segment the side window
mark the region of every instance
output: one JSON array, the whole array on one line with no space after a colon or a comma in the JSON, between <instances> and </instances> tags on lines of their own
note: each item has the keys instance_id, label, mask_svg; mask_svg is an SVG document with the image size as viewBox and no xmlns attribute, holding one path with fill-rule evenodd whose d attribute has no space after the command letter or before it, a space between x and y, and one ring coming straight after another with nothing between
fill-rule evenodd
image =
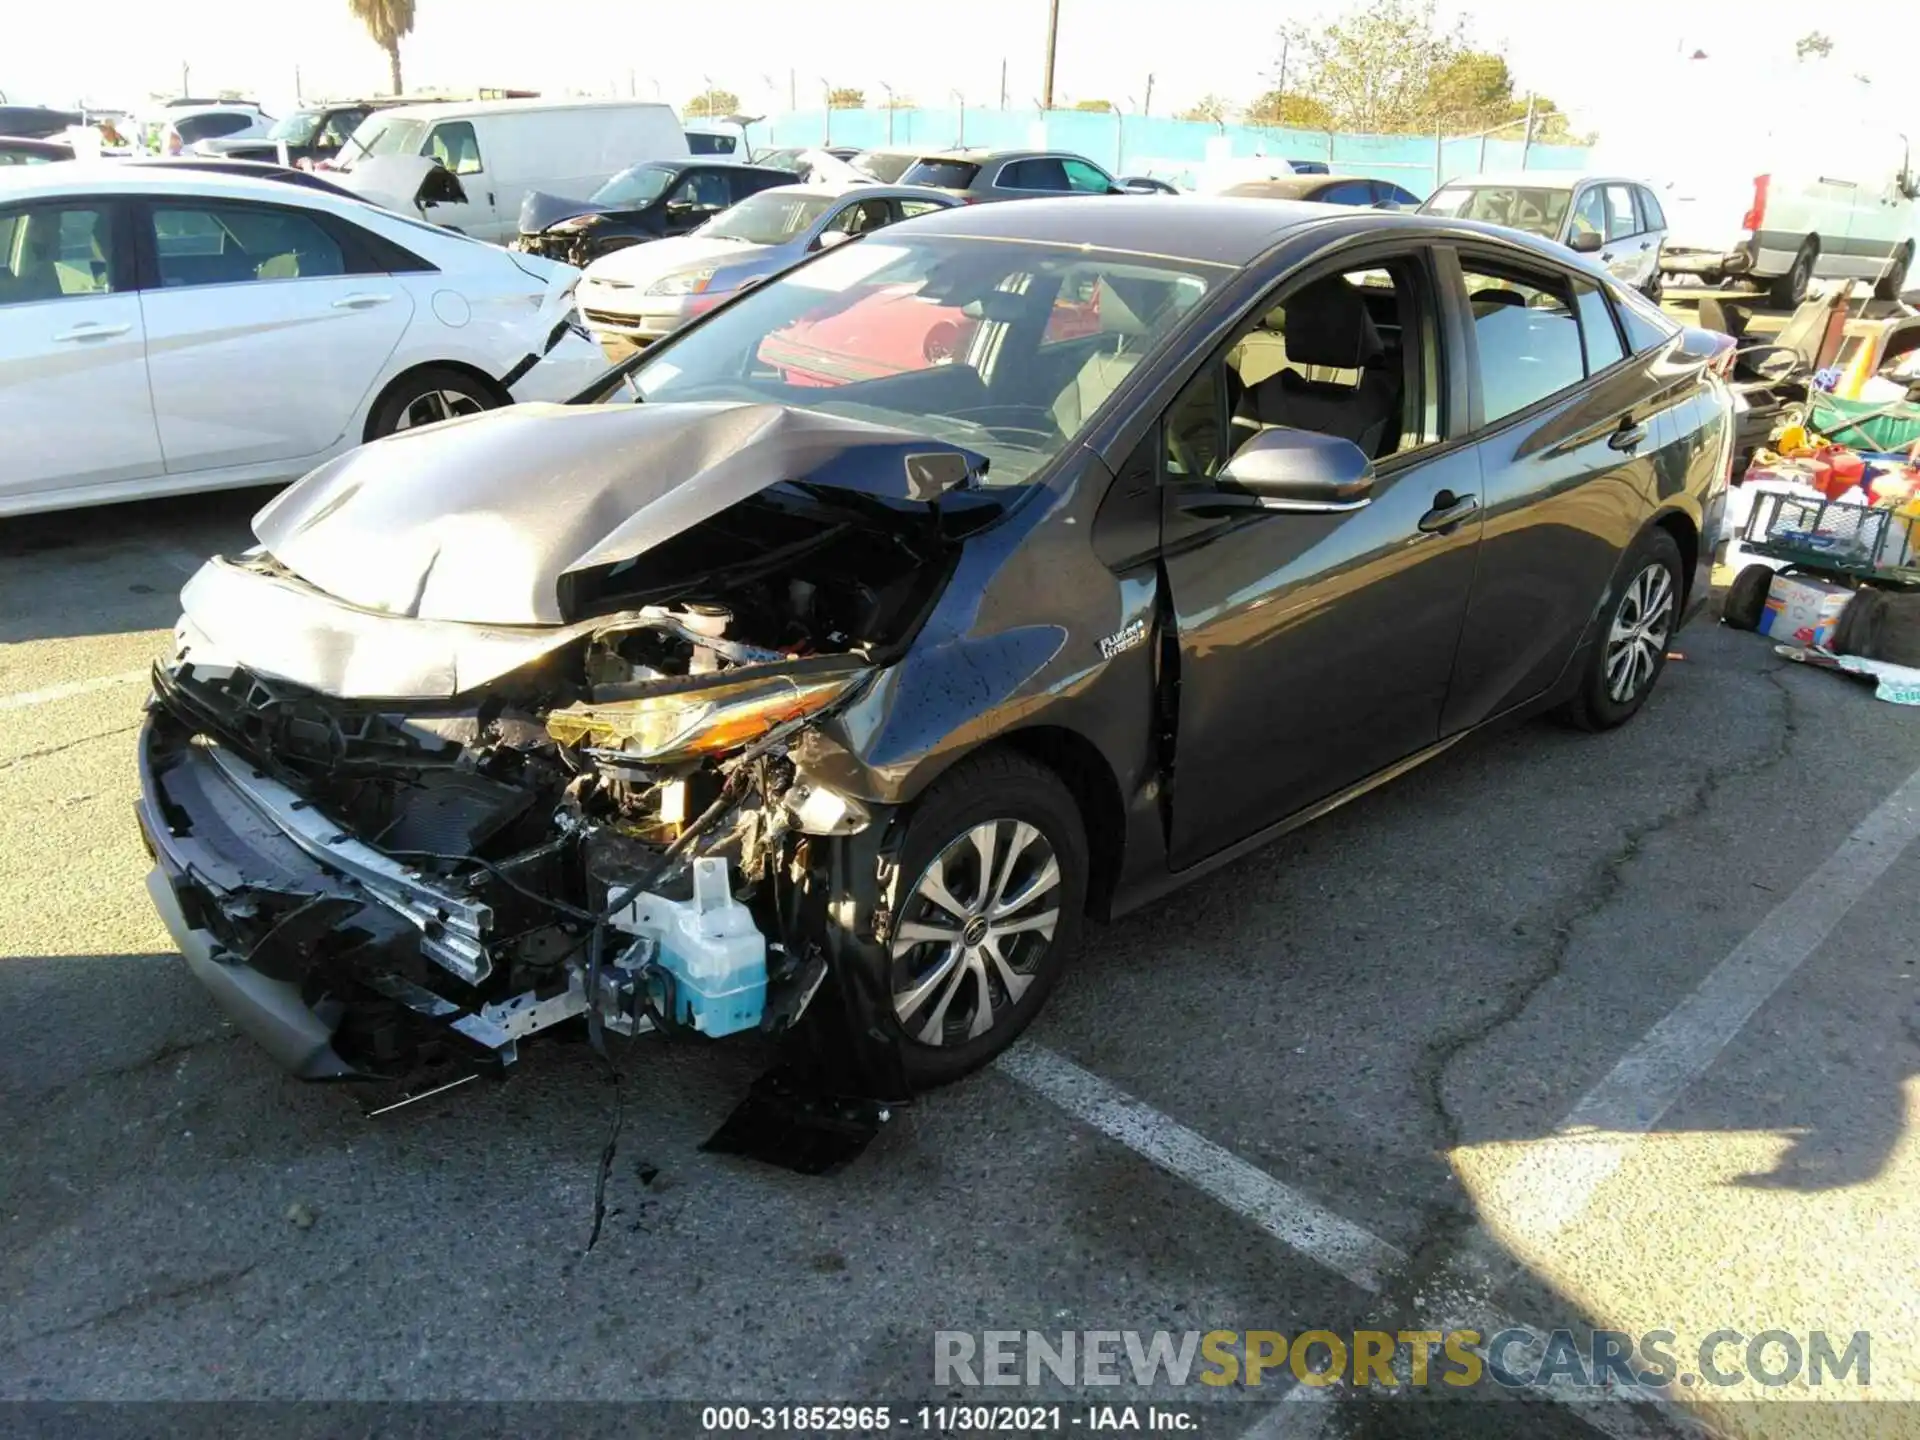
<instances>
[{"instance_id":1,"label":"side window","mask_svg":"<svg viewBox=\"0 0 1920 1440\"><path fill-rule=\"evenodd\" d=\"M1581 381L1586 374L1578 321L1563 281L1469 267L1464 277L1473 322L1482 398L1483 423L1492 424Z\"/></svg>"},{"instance_id":2,"label":"side window","mask_svg":"<svg viewBox=\"0 0 1920 1440\"><path fill-rule=\"evenodd\" d=\"M363 111L336 111L329 116L312 142L316 147L336 149L343 145L348 137L369 112Z\"/></svg>"},{"instance_id":3,"label":"side window","mask_svg":"<svg viewBox=\"0 0 1920 1440\"><path fill-rule=\"evenodd\" d=\"M156 206L150 212L162 288L338 276L348 272L339 244L315 219L299 211L267 206Z\"/></svg>"},{"instance_id":4,"label":"side window","mask_svg":"<svg viewBox=\"0 0 1920 1440\"><path fill-rule=\"evenodd\" d=\"M181 121L176 128L183 145L189 145L200 140L226 137L247 129L254 123L248 116L228 113L218 113L191 117Z\"/></svg>"},{"instance_id":5,"label":"side window","mask_svg":"<svg viewBox=\"0 0 1920 1440\"><path fill-rule=\"evenodd\" d=\"M1599 287L1583 281L1577 281L1575 286L1579 317L1589 374L1598 373L1625 358L1626 352L1613 318L1611 308Z\"/></svg>"},{"instance_id":6,"label":"side window","mask_svg":"<svg viewBox=\"0 0 1920 1440\"><path fill-rule=\"evenodd\" d=\"M1305 429L1349 439L1375 460L1414 449L1440 439L1438 339L1423 268L1411 258L1396 257L1342 273L1328 274L1287 290L1228 350L1224 382L1230 398L1230 436L1234 448L1264 428L1280 427Z\"/></svg>"},{"instance_id":7,"label":"side window","mask_svg":"<svg viewBox=\"0 0 1920 1440\"><path fill-rule=\"evenodd\" d=\"M456 175L479 174L483 168L481 153L473 127L468 121L441 123L430 133L420 152Z\"/></svg>"},{"instance_id":8,"label":"side window","mask_svg":"<svg viewBox=\"0 0 1920 1440\"><path fill-rule=\"evenodd\" d=\"M1618 239L1638 233L1638 222L1635 214L1631 187L1624 185L1610 185L1605 188L1608 216L1607 239Z\"/></svg>"},{"instance_id":9,"label":"side window","mask_svg":"<svg viewBox=\"0 0 1920 1440\"><path fill-rule=\"evenodd\" d=\"M731 204L729 184L725 176L711 171L696 171L685 175L666 201L668 209L687 207L700 211L717 212Z\"/></svg>"},{"instance_id":10,"label":"side window","mask_svg":"<svg viewBox=\"0 0 1920 1440\"><path fill-rule=\"evenodd\" d=\"M1077 193L1106 194L1112 187L1108 177L1092 165L1076 159L1063 159L1060 163L1065 175L1068 188Z\"/></svg>"},{"instance_id":11,"label":"side window","mask_svg":"<svg viewBox=\"0 0 1920 1440\"><path fill-rule=\"evenodd\" d=\"M901 219L909 219L951 207L937 202L920 199L904 199L898 202Z\"/></svg>"},{"instance_id":12,"label":"side window","mask_svg":"<svg viewBox=\"0 0 1920 1440\"><path fill-rule=\"evenodd\" d=\"M1648 230L1666 230L1666 220L1658 201L1651 191L1642 187L1637 191L1646 224Z\"/></svg>"},{"instance_id":13,"label":"side window","mask_svg":"<svg viewBox=\"0 0 1920 1440\"><path fill-rule=\"evenodd\" d=\"M1321 190L1314 198L1323 203L1353 206L1367 206L1373 204L1373 190L1370 182L1353 181L1338 184Z\"/></svg>"},{"instance_id":14,"label":"side window","mask_svg":"<svg viewBox=\"0 0 1920 1440\"><path fill-rule=\"evenodd\" d=\"M1665 343L1677 332L1678 328L1654 303L1647 300L1636 291L1623 289L1614 291L1614 300L1631 353L1638 354Z\"/></svg>"},{"instance_id":15,"label":"side window","mask_svg":"<svg viewBox=\"0 0 1920 1440\"><path fill-rule=\"evenodd\" d=\"M1066 191L1068 187L1067 177L1060 161L1050 158L1042 158L1010 162L1001 169L997 183L1001 188L1054 191Z\"/></svg>"},{"instance_id":16,"label":"side window","mask_svg":"<svg viewBox=\"0 0 1920 1440\"><path fill-rule=\"evenodd\" d=\"M727 187L731 203L737 203L779 182L762 175L742 169L722 178Z\"/></svg>"},{"instance_id":17,"label":"side window","mask_svg":"<svg viewBox=\"0 0 1920 1440\"><path fill-rule=\"evenodd\" d=\"M0 307L77 296L110 293L109 226L106 212L82 207L60 208L46 207L0 210Z\"/></svg>"},{"instance_id":18,"label":"side window","mask_svg":"<svg viewBox=\"0 0 1920 1440\"><path fill-rule=\"evenodd\" d=\"M1208 479L1217 475L1226 457L1227 445L1222 365L1210 361L1181 392L1163 417L1164 473L1170 479Z\"/></svg>"},{"instance_id":19,"label":"side window","mask_svg":"<svg viewBox=\"0 0 1920 1440\"><path fill-rule=\"evenodd\" d=\"M1602 190L1596 186L1583 191L1575 205L1568 239L1585 234L1593 234L1604 240L1608 237L1608 223Z\"/></svg>"}]
</instances>

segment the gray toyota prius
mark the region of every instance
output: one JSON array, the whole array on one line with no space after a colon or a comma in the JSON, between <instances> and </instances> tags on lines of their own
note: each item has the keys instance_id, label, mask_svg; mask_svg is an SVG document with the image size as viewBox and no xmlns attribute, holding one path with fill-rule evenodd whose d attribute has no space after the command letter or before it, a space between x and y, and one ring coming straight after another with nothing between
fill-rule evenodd
<instances>
[{"instance_id":1,"label":"gray toyota prius","mask_svg":"<svg viewBox=\"0 0 1920 1440\"><path fill-rule=\"evenodd\" d=\"M1257 200L1119 198L955 208L888 227L750 289L617 369L570 405L521 405L397 434L321 466L257 514L255 549L209 562L184 589L177 656L159 668L139 756L152 897L194 974L279 1063L307 1078L404 1077L427 1063L506 1068L529 1036L569 1022L603 1035L769 1033L867 1094L903 1094L971 1072L1022 1032L1060 978L1084 917L1134 909L1507 718L1549 710L1588 730L1627 722L1660 682L1674 631L1704 603L1734 434L1724 338L1682 327L1568 250L1509 231L1438 217Z\"/></svg>"}]
</instances>

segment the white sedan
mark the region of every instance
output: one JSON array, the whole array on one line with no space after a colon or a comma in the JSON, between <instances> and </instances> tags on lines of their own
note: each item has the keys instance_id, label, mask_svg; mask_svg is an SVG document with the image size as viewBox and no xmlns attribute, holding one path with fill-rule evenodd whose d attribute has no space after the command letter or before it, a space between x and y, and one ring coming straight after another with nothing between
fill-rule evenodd
<instances>
[{"instance_id":1,"label":"white sedan","mask_svg":"<svg viewBox=\"0 0 1920 1440\"><path fill-rule=\"evenodd\" d=\"M519 255L340 196L252 176L78 163L0 170L0 516L175 493L291 480L353 446L412 426L520 400L564 400L607 368L603 354L579 326L572 297L579 272L558 262Z\"/></svg>"}]
</instances>

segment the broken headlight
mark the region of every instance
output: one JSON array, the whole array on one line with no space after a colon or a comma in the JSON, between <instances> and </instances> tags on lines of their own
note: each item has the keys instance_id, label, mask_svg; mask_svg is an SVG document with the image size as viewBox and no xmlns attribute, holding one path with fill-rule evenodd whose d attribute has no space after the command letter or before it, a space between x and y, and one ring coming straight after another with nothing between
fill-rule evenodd
<instances>
[{"instance_id":1,"label":"broken headlight","mask_svg":"<svg viewBox=\"0 0 1920 1440\"><path fill-rule=\"evenodd\" d=\"M641 760L668 761L722 754L746 745L777 725L815 714L843 695L867 670L863 667L801 677L776 675L682 693L569 707L549 713L546 729L562 745L621 749Z\"/></svg>"}]
</instances>

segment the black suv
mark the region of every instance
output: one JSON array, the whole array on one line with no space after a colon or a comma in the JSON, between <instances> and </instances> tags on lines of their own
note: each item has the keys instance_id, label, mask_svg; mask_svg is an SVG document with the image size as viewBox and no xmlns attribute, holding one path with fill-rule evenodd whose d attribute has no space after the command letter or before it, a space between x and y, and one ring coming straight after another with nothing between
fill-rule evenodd
<instances>
[{"instance_id":1,"label":"black suv","mask_svg":"<svg viewBox=\"0 0 1920 1440\"><path fill-rule=\"evenodd\" d=\"M519 220L519 235L512 248L583 266L607 253L649 240L686 234L717 214L763 189L795 182L794 174L784 169L696 160L648 161L617 173L584 202L532 190L524 197Z\"/></svg>"}]
</instances>

